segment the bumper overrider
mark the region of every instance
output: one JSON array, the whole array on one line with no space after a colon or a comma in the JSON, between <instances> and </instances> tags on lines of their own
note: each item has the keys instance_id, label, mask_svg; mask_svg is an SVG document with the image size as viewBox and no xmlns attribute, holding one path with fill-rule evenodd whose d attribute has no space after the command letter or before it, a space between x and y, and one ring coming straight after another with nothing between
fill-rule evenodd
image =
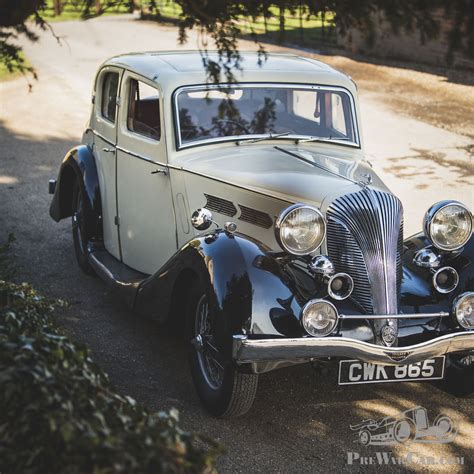
<instances>
[{"instance_id":1,"label":"bumper overrider","mask_svg":"<svg viewBox=\"0 0 474 474\"><path fill-rule=\"evenodd\" d=\"M405 365L420 362L434 357L457 353L467 353L474 350L474 331L464 331L441 336L415 345L400 347L387 347L343 337L331 337L317 338L313 337L291 338L252 339L244 335L233 335L233 359L239 364L276 361L295 360L309 360L332 357L337 358L355 359L374 364L389 365Z\"/></svg>"}]
</instances>

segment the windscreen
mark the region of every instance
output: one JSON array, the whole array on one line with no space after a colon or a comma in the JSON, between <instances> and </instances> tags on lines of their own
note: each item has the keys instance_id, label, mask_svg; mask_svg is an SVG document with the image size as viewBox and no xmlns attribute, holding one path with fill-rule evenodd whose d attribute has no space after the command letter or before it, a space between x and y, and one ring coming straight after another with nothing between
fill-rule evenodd
<instances>
[{"instance_id":1,"label":"windscreen","mask_svg":"<svg viewBox=\"0 0 474 474\"><path fill-rule=\"evenodd\" d=\"M353 144L357 144L352 104L349 94L343 90L306 86L257 86L252 86L211 89L205 87L184 89L177 94L176 101L178 131L181 145L196 143L204 140L208 141L275 134L284 134L289 137L318 137L324 139L346 141Z\"/></svg>"}]
</instances>

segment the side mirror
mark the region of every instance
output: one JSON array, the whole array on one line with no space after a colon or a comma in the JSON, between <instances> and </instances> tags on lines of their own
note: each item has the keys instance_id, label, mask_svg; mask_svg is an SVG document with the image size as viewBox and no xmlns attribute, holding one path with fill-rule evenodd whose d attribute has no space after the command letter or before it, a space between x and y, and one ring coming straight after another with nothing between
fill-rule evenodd
<instances>
[{"instance_id":1,"label":"side mirror","mask_svg":"<svg viewBox=\"0 0 474 474\"><path fill-rule=\"evenodd\" d=\"M211 226L213 222L213 218L212 214L208 209L204 208L200 208L193 212L191 219L192 226L196 229L200 231L205 231Z\"/></svg>"}]
</instances>

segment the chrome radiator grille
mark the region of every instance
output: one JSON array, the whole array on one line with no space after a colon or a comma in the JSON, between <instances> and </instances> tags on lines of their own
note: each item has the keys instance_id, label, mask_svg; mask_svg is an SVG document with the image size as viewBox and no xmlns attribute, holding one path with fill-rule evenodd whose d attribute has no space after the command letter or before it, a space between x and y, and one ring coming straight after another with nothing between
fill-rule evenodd
<instances>
[{"instance_id":1,"label":"chrome radiator grille","mask_svg":"<svg viewBox=\"0 0 474 474\"><path fill-rule=\"evenodd\" d=\"M353 298L370 314L393 314L398 312L398 303L402 274L401 256L403 241L402 205L396 197L388 193L365 188L360 191L340 197L331 204L327 212L327 241L328 255L334 264L337 272L347 272L354 280Z\"/></svg>"}]
</instances>

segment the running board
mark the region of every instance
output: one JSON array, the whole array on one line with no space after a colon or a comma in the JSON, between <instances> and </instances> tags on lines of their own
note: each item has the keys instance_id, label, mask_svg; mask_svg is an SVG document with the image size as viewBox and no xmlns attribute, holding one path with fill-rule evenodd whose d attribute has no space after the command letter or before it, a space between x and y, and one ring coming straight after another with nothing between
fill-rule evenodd
<instances>
[{"instance_id":1,"label":"running board","mask_svg":"<svg viewBox=\"0 0 474 474\"><path fill-rule=\"evenodd\" d=\"M111 288L119 292L129 306L133 308L138 289L143 281L150 276L134 270L118 260L104 249L93 249L88 257L89 262L98 276Z\"/></svg>"}]
</instances>

